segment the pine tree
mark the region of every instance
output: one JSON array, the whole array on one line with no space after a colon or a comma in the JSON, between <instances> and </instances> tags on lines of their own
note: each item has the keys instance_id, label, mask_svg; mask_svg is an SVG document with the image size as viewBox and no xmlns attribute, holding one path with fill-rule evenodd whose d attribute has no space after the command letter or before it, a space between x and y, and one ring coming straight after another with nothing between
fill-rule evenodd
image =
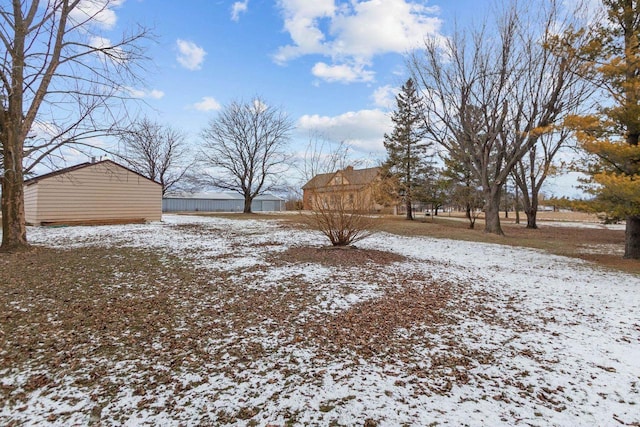
<instances>
[{"instance_id":1,"label":"pine tree","mask_svg":"<svg viewBox=\"0 0 640 427\"><path fill-rule=\"evenodd\" d=\"M584 164L584 170L590 177L591 186L588 190L595 195L594 206L613 217L626 218L625 258L640 259L640 149L638 145L640 134L640 0L602 0L608 14L608 19L590 31L582 30L569 36L575 40L590 34L578 49L568 48L569 52L585 58L582 73L604 91L604 101L596 114L571 118L567 124L576 130L576 135L585 151L592 156Z\"/></svg>"},{"instance_id":2,"label":"pine tree","mask_svg":"<svg viewBox=\"0 0 640 427\"><path fill-rule=\"evenodd\" d=\"M393 133L384 135L384 143L388 156L384 166L389 175L395 177L398 183L398 192L402 197L406 207L406 219L413 220L412 206L415 189L421 179L427 174L429 169L428 154L427 150L431 144L423 142L427 132L422 105L422 101L411 78L402 87L400 92L396 97L397 109L391 114L394 125Z\"/></svg>"}]
</instances>

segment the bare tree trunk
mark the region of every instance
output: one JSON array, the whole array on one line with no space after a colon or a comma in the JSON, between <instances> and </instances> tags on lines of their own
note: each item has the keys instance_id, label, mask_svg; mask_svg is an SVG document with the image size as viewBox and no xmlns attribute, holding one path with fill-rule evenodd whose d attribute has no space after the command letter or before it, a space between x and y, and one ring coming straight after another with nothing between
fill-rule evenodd
<instances>
[{"instance_id":1,"label":"bare tree trunk","mask_svg":"<svg viewBox=\"0 0 640 427\"><path fill-rule=\"evenodd\" d=\"M469 222L469 229L474 229L475 227L475 221L476 217L472 215L471 210L472 212L471 206L468 202L465 207L465 216Z\"/></svg>"},{"instance_id":2,"label":"bare tree trunk","mask_svg":"<svg viewBox=\"0 0 640 427\"><path fill-rule=\"evenodd\" d=\"M412 203L412 202L409 198L406 202L406 219L409 220L413 220Z\"/></svg>"},{"instance_id":3,"label":"bare tree trunk","mask_svg":"<svg viewBox=\"0 0 640 427\"><path fill-rule=\"evenodd\" d=\"M23 84L24 80L23 72L25 64L25 49L26 25L20 16L16 20L14 46L16 53L13 59L11 74L11 87L8 98L8 109L4 111L4 105L0 104L2 121L0 125L0 143L2 147L3 163L2 191L1 204L3 232L0 252L11 252L29 249L26 234L26 227L24 205L24 172L23 168L24 142ZM3 82L6 82L3 69ZM14 2L14 11L18 3Z\"/></svg>"},{"instance_id":4,"label":"bare tree trunk","mask_svg":"<svg viewBox=\"0 0 640 427\"><path fill-rule=\"evenodd\" d=\"M624 258L631 259L640 259L640 216L629 216L626 220L625 243L625 249Z\"/></svg>"},{"instance_id":5,"label":"bare tree trunk","mask_svg":"<svg viewBox=\"0 0 640 427\"><path fill-rule=\"evenodd\" d=\"M509 207L508 200L509 196L507 188L507 186L505 183L504 187L504 191L505 203L504 207L505 219L508 219L509 217L508 215L509 211Z\"/></svg>"},{"instance_id":6,"label":"bare tree trunk","mask_svg":"<svg viewBox=\"0 0 640 427\"><path fill-rule=\"evenodd\" d=\"M538 191L532 191L530 203L527 207L525 211L527 218L527 224L526 228L531 229L538 229L536 220L538 209Z\"/></svg>"},{"instance_id":7,"label":"bare tree trunk","mask_svg":"<svg viewBox=\"0 0 640 427\"><path fill-rule=\"evenodd\" d=\"M252 203L253 199L249 196L245 195L244 202L244 206L243 213L248 214L252 213Z\"/></svg>"},{"instance_id":8,"label":"bare tree trunk","mask_svg":"<svg viewBox=\"0 0 640 427\"><path fill-rule=\"evenodd\" d=\"M516 182L514 186L515 196L515 222L516 224L520 224L520 220L519 199L519 188Z\"/></svg>"},{"instance_id":9,"label":"bare tree trunk","mask_svg":"<svg viewBox=\"0 0 640 427\"><path fill-rule=\"evenodd\" d=\"M484 232L500 235L504 235L500 222L500 210L501 188L485 191L485 228Z\"/></svg>"},{"instance_id":10,"label":"bare tree trunk","mask_svg":"<svg viewBox=\"0 0 640 427\"><path fill-rule=\"evenodd\" d=\"M538 229L536 220L537 216L537 208L532 207L525 211L527 218L527 224L526 228L531 229Z\"/></svg>"},{"instance_id":11,"label":"bare tree trunk","mask_svg":"<svg viewBox=\"0 0 640 427\"><path fill-rule=\"evenodd\" d=\"M29 249L26 234L24 203L23 171L22 166L22 150L15 148L17 144L18 135L10 135L5 142L3 163L4 171L4 176L2 179L2 224L3 228L2 241L0 251L5 252L21 251Z\"/></svg>"}]
</instances>

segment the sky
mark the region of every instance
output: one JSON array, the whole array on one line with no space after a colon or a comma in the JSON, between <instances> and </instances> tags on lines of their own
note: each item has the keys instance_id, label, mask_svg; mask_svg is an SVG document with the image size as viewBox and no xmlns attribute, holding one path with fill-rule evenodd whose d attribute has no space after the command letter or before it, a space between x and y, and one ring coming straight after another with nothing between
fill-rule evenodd
<instances>
[{"instance_id":1,"label":"sky","mask_svg":"<svg viewBox=\"0 0 640 427\"><path fill-rule=\"evenodd\" d=\"M491 12L493 0L227 0L192 0L180 2L163 0L117 0L105 19L105 26L114 38L124 30L140 24L153 29L155 43L150 44L147 53L150 59L145 85L131 89L133 94L145 101L141 112L160 123L185 131L192 144L198 145L200 133L221 108L233 101L248 101L256 97L287 112L295 125L291 147L293 152L301 153L312 135L319 135L331 141L346 141L359 157L374 162L384 158L383 135L391 130L390 110L395 106L394 97L408 76L405 64L407 51L419 47L425 36L436 36L450 32L454 24L463 25Z\"/></svg>"}]
</instances>

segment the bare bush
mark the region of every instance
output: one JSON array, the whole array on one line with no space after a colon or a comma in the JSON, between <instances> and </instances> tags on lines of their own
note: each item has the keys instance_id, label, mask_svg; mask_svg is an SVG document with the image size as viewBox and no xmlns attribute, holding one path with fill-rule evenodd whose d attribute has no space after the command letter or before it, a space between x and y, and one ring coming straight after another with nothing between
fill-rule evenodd
<instances>
[{"instance_id":1,"label":"bare bush","mask_svg":"<svg viewBox=\"0 0 640 427\"><path fill-rule=\"evenodd\" d=\"M302 213L303 221L311 228L318 230L328 238L334 247L347 246L373 234L377 220L371 214L376 211L380 183L382 182L380 175L381 168L355 169L351 166L347 166L349 147L343 142L337 145L335 149L326 148L331 146L327 141L314 138L310 142L305 153L305 160L301 171L307 182L303 187L303 204L306 211Z\"/></svg>"},{"instance_id":2,"label":"bare bush","mask_svg":"<svg viewBox=\"0 0 640 427\"><path fill-rule=\"evenodd\" d=\"M376 227L376 217L370 213L374 205L366 195L344 191L334 191L329 193L313 192L311 211L305 216L307 224L318 230L329 239L333 246L348 246L373 234Z\"/></svg>"}]
</instances>

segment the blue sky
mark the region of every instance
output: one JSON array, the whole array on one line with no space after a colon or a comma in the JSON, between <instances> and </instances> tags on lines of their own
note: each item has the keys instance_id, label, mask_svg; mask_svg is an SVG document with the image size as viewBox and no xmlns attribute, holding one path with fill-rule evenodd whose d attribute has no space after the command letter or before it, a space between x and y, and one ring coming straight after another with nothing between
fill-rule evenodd
<instances>
[{"instance_id":1,"label":"blue sky","mask_svg":"<svg viewBox=\"0 0 640 427\"><path fill-rule=\"evenodd\" d=\"M159 121L186 130L194 139L220 107L234 100L247 100L256 96L287 111L297 126L296 139L305 139L310 131L316 131L336 140L347 140L362 153L381 154L383 133L390 127L388 112L398 87L407 79L403 54L420 43L425 35L438 33L458 9L465 10L474 2L464 1L371 0L367 1L301 0L254 0L232 1L192 0L182 2L142 0L127 0L114 10L118 21L113 32L139 23L153 28L158 40L148 52L153 61L146 88L137 88L151 109L147 113Z\"/></svg>"},{"instance_id":2,"label":"blue sky","mask_svg":"<svg viewBox=\"0 0 640 427\"><path fill-rule=\"evenodd\" d=\"M317 133L335 141L346 141L358 156L374 161L384 158L383 135L391 129L389 113L394 106L394 96L407 77L405 63L406 53L419 45L425 36L445 34L451 30L455 19L461 26L491 11L492 0L229 0L117 0L108 19L113 37L125 29L140 24L152 28L158 42L150 45L148 52L151 61L145 87L134 88L136 94L147 103L142 112L158 122L186 131L192 144L197 146L200 132L221 107L235 100L248 100L256 96L287 111L297 127L292 142L292 151L303 151L311 133Z\"/></svg>"}]
</instances>

